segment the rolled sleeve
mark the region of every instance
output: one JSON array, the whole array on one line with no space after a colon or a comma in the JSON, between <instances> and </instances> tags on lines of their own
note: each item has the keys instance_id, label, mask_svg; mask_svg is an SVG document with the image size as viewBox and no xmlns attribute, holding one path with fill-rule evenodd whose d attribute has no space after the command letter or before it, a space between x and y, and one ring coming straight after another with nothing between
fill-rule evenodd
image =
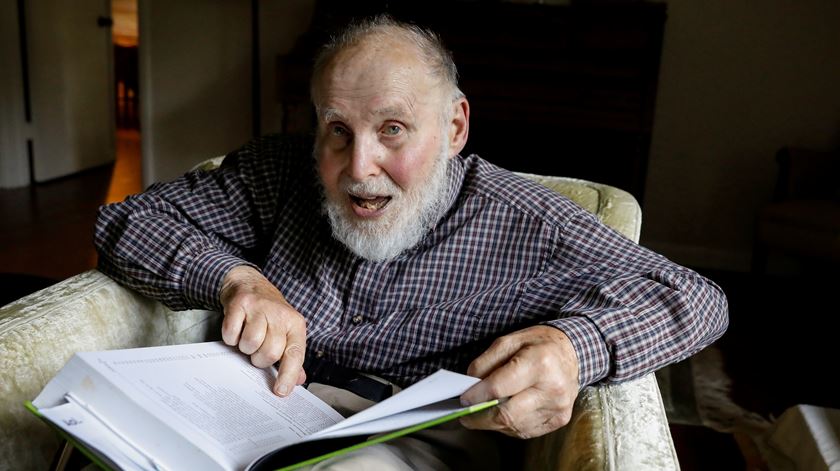
<instances>
[{"instance_id":1,"label":"rolled sleeve","mask_svg":"<svg viewBox=\"0 0 840 471\"><path fill-rule=\"evenodd\" d=\"M226 157L220 168L207 171L201 170L190 172L170 182L154 184L143 193L129 197L124 202L107 205L100 208L94 241L99 257L98 265L101 270L122 284L160 301L175 310L198 308L220 309L219 293L224 277L233 267L263 262L264 249L274 233L281 207L278 202L287 200L294 187L292 175L301 175L307 161L299 157L312 151L309 137L275 135L256 139Z\"/></svg>"},{"instance_id":2,"label":"rolled sleeve","mask_svg":"<svg viewBox=\"0 0 840 471\"><path fill-rule=\"evenodd\" d=\"M628 240L599 222L592 215L581 213L562 227L562 236L546 270L529 294L529 312L544 312L551 317L543 322L564 331L572 342L578 355L581 386L601 381L618 382L636 378L671 363L681 360L707 346L722 335L727 326L728 310L725 296L718 286L702 276Z\"/></svg>"},{"instance_id":3,"label":"rolled sleeve","mask_svg":"<svg viewBox=\"0 0 840 471\"><path fill-rule=\"evenodd\" d=\"M576 316L563 318L545 322L545 325L550 325L562 331L570 339L577 355L579 370L578 380L581 388L600 380L608 375L610 367L610 356L600 332L593 322L585 317Z\"/></svg>"},{"instance_id":4,"label":"rolled sleeve","mask_svg":"<svg viewBox=\"0 0 840 471\"><path fill-rule=\"evenodd\" d=\"M257 266L240 258L218 250L210 250L197 255L186 268L183 280L184 297L190 305L204 306L221 312L222 306L219 297L223 281L228 272L235 267L243 265L252 267L259 270Z\"/></svg>"}]
</instances>

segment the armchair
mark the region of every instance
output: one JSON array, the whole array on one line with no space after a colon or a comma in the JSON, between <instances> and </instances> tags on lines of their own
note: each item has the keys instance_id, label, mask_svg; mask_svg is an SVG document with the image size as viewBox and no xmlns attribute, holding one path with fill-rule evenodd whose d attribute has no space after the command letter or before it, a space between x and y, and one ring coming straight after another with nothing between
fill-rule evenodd
<instances>
[{"instance_id":1,"label":"armchair","mask_svg":"<svg viewBox=\"0 0 840 471\"><path fill-rule=\"evenodd\" d=\"M218 313L200 310L174 312L159 303L121 286L95 269L73 277L0 308L0 469L46 469L58 448L60 439L49 428L23 408L23 402L32 399L75 352L206 341L219 338L221 321ZM653 373L636 380L623 383L591 386L581 390L570 423L560 431L527 441L522 469L590 470L633 469L673 470L679 467L659 390ZM609 186L567 178L524 175L572 199L632 240L638 241L641 219L640 206L630 194ZM220 162L221 158L206 162L202 168L211 168Z\"/></svg>"}]
</instances>

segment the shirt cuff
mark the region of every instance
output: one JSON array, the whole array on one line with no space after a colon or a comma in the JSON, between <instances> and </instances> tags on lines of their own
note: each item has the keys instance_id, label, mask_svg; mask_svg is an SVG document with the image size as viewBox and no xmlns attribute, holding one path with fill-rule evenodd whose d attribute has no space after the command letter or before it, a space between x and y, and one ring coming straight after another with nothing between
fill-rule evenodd
<instances>
[{"instance_id":1,"label":"shirt cuff","mask_svg":"<svg viewBox=\"0 0 840 471\"><path fill-rule=\"evenodd\" d=\"M184 296L189 304L203 307L221 312L222 308L219 295L224 278L232 268L242 265L250 266L258 269L255 265L237 257L224 252L211 250L200 254L194 258L187 268L183 280Z\"/></svg>"},{"instance_id":2,"label":"shirt cuff","mask_svg":"<svg viewBox=\"0 0 840 471\"><path fill-rule=\"evenodd\" d=\"M589 319L581 316L573 316L554 320L544 323L557 328L565 333L572 343L578 358L579 374L578 381L581 389L606 377L610 370L610 357L601 333Z\"/></svg>"}]
</instances>

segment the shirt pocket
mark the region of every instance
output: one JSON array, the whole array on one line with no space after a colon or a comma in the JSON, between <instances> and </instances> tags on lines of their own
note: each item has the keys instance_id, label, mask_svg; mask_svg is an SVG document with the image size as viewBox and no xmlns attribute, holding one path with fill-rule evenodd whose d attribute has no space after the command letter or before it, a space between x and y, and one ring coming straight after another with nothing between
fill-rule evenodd
<instances>
[{"instance_id":1,"label":"shirt pocket","mask_svg":"<svg viewBox=\"0 0 840 471\"><path fill-rule=\"evenodd\" d=\"M500 288L477 299L465 304L464 310L476 319L472 337L473 341L483 342L488 344L500 336L523 327L523 316L521 310L521 287L517 286L506 288Z\"/></svg>"}]
</instances>

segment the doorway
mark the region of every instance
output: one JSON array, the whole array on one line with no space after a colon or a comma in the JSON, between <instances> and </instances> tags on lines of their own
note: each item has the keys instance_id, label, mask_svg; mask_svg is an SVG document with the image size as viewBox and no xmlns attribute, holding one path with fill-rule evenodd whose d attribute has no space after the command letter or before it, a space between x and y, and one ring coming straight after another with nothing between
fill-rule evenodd
<instances>
[{"instance_id":1,"label":"doorway","mask_svg":"<svg viewBox=\"0 0 840 471\"><path fill-rule=\"evenodd\" d=\"M138 48L139 44L137 4L139 0L111 0L111 10L113 21L112 31L114 58L114 79L116 126L116 157L106 203L122 201L126 196L140 192L142 188L142 171L139 108L139 85Z\"/></svg>"}]
</instances>

